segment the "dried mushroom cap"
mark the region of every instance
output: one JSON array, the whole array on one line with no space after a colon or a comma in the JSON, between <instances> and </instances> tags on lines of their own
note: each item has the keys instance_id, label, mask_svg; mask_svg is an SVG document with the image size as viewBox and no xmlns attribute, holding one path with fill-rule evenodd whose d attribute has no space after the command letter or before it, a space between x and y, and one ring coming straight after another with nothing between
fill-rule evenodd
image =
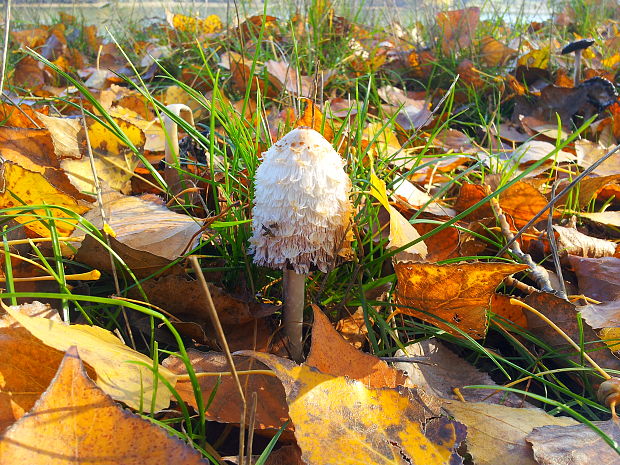
<instances>
[{"instance_id":1,"label":"dried mushroom cap","mask_svg":"<svg viewBox=\"0 0 620 465\"><path fill-rule=\"evenodd\" d=\"M253 210L253 236L250 240L250 252L254 254L254 263L277 269L292 268L296 273L305 274L314 266L325 273L333 267L350 229L351 207L349 196L351 182L344 170L344 161L328 141L313 129L302 127L293 130L263 153L263 161L256 171L255 180L255 204Z\"/></svg>"},{"instance_id":2,"label":"dried mushroom cap","mask_svg":"<svg viewBox=\"0 0 620 465\"><path fill-rule=\"evenodd\" d=\"M565 46L561 51L562 55L570 53L576 51L585 49L589 47L594 44L595 40L590 38L588 39L583 39L572 42Z\"/></svg>"}]
</instances>

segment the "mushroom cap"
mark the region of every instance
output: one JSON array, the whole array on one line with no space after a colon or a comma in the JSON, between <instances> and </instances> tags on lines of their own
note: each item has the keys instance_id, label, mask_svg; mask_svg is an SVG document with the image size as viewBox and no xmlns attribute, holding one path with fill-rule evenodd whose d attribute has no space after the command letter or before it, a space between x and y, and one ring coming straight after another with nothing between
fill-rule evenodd
<instances>
[{"instance_id":1,"label":"mushroom cap","mask_svg":"<svg viewBox=\"0 0 620 465\"><path fill-rule=\"evenodd\" d=\"M561 51L562 55L570 53L578 50L582 50L587 48L594 44L595 40L591 38L583 39L572 42L565 46Z\"/></svg>"},{"instance_id":2,"label":"mushroom cap","mask_svg":"<svg viewBox=\"0 0 620 465\"><path fill-rule=\"evenodd\" d=\"M255 176L255 195L253 213L253 236L250 240L250 253L254 254L254 263L277 269L292 268L296 273L307 274L312 266L324 272L334 267L336 259L349 234L352 210L349 198L352 183L344 170L344 161L325 138L313 129L303 127L294 129L263 153L263 162L257 169Z\"/></svg>"}]
</instances>

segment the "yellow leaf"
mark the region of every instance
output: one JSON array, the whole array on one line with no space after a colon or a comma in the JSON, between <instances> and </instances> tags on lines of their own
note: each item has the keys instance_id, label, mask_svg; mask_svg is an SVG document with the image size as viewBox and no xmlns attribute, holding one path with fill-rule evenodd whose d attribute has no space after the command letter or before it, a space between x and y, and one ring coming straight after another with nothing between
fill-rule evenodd
<instances>
[{"instance_id":1,"label":"yellow leaf","mask_svg":"<svg viewBox=\"0 0 620 465\"><path fill-rule=\"evenodd\" d=\"M370 192L390 214L390 231L388 247L394 249L400 248L413 241L420 238L420 236L414 227L393 207L389 203L385 182L381 180L373 173L370 179ZM427 255L427 248L425 242L421 241L409 247L404 251L415 255L418 260L423 260Z\"/></svg>"},{"instance_id":2,"label":"yellow leaf","mask_svg":"<svg viewBox=\"0 0 620 465\"><path fill-rule=\"evenodd\" d=\"M462 425L440 416L405 390L367 388L362 382L325 374L305 365L298 366L292 361L269 354L243 350L240 354L252 356L273 370L282 383L286 392L289 413L295 427L295 436L302 451L302 459L308 465L338 464L407 465L433 465L457 463L460 459L455 450L464 437L465 431Z\"/></svg>"},{"instance_id":3,"label":"yellow leaf","mask_svg":"<svg viewBox=\"0 0 620 465\"><path fill-rule=\"evenodd\" d=\"M76 345L85 362L93 368L97 375L96 383L100 388L114 399L122 402L135 409L149 411L156 383L158 383L155 404L155 412L168 407L170 400L170 393L166 387L157 380L149 367L153 367L153 360L142 354L126 346L110 332L100 327L84 325L69 325L40 317L31 317L21 314L14 309L8 308L7 312L33 335L49 346L64 351ZM176 375L159 364L158 373L174 387L176 383Z\"/></svg>"},{"instance_id":4,"label":"yellow leaf","mask_svg":"<svg viewBox=\"0 0 620 465\"><path fill-rule=\"evenodd\" d=\"M43 174L27 170L14 163L6 161L0 165L0 208L18 207L23 205L22 201L27 205L50 205L49 210L55 219L55 226L59 235L67 236L75 229L76 221L70 215L57 208L50 208L53 206L62 207L79 214L85 213L89 207L81 203L72 196L66 193L50 183ZM32 214L21 214L13 218L41 237L50 237L50 229L38 219L46 216L45 209L32 210ZM61 172L48 167L44 172L60 182L66 181L67 190L75 190L64 177Z\"/></svg>"},{"instance_id":5,"label":"yellow leaf","mask_svg":"<svg viewBox=\"0 0 620 465\"><path fill-rule=\"evenodd\" d=\"M533 50L526 54L522 56L518 59L518 65L521 66L537 68L547 68L549 62L550 54L548 48L545 48L537 50Z\"/></svg>"},{"instance_id":6,"label":"yellow leaf","mask_svg":"<svg viewBox=\"0 0 620 465\"><path fill-rule=\"evenodd\" d=\"M168 435L165 430L117 405L90 380L74 346L66 354L51 384L30 412L14 424L0 439L0 465L26 464L31 465L69 465L77 463L107 465L179 464L188 465L208 465L198 452L179 440Z\"/></svg>"}]
</instances>

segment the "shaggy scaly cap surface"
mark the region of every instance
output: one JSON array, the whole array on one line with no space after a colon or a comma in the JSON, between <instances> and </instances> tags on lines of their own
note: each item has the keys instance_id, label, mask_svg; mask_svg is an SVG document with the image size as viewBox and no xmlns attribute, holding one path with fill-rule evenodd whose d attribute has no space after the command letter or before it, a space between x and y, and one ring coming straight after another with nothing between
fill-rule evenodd
<instances>
[{"instance_id":1,"label":"shaggy scaly cap surface","mask_svg":"<svg viewBox=\"0 0 620 465\"><path fill-rule=\"evenodd\" d=\"M255 205L253 209L253 233L250 250L257 264L279 269L290 267L297 273L307 274L312 264L325 273L334 267L335 261L350 228L351 206L348 195L351 189L351 182L344 170L344 161L327 140L311 128L296 128L263 153L263 161L256 171L255 182Z\"/></svg>"}]
</instances>

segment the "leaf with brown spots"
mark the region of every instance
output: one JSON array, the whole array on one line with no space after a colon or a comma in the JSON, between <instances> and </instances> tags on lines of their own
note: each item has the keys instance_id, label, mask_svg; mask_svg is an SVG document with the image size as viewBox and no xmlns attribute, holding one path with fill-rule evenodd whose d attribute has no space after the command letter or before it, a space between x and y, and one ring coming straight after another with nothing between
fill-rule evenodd
<instances>
[{"instance_id":1,"label":"leaf with brown spots","mask_svg":"<svg viewBox=\"0 0 620 465\"><path fill-rule=\"evenodd\" d=\"M455 450L464 438L466 430L459 424L441 416L438 409L421 402L417 393L403 388L399 390L387 388L377 389L368 387L362 382L322 373L304 364L298 366L292 361L268 354L252 352L241 352L253 357L268 366L282 382L285 390L290 416L295 428L295 436L302 453L302 460L309 465L371 463L375 465L420 465L459 464L463 462Z\"/></svg>"},{"instance_id":2,"label":"leaf with brown spots","mask_svg":"<svg viewBox=\"0 0 620 465\"><path fill-rule=\"evenodd\" d=\"M487 313L490 308L491 300L495 290L505 278L515 273L527 269L526 265L478 262L480 263L457 263L442 265L427 263L396 263L395 267L398 283L396 301L399 313L411 315L436 325L452 334L459 335L457 331L436 318L445 320L474 338L483 338L486 332L488 321Z\"/></svg>"},{"instance_id":3,"label":"leaf with brown spots","mask_svg":"<svg viewBox=\"0 0 620 465\"><path fill-rule=\"evenodd\" d=\"M312 305L314 317L314 321L312 329L312 345L306 364L316 368L322 372L337 376L343 376L361 381L367 386L375 388L388 387L392 388L405 385L406 378L402 372L391 367L377 357L357 350L340 336L318 306Z\"/></svg>"},{"instance_id":4,"label":"leaf with brown spots","mask_svg":"<svg viewBox=\"0 0 620 465\"><path fill-rule=\"evenodd\" d=\"M0 465L24 464L35 465L68 465L77 463L94 463L110 465L178 464L187 465L207 464L196 451L178 439L170 436L161 428L120 407L108 396L101 391L88 376L75 347L71 347L67 352L53 381L32 410L6 431L0 440Z\"/></svg>"}]
</instances>

